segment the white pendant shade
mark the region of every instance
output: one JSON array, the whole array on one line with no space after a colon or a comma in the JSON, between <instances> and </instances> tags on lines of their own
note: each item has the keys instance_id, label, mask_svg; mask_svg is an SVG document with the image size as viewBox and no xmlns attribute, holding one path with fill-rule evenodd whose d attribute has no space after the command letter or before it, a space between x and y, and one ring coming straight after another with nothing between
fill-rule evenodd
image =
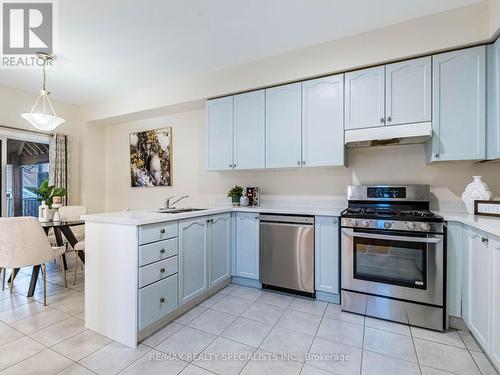
<instances>
[{"instance_id":1,"label":"white pendant shade","mask_svg":"<svg viewBox=\"0 0 500 375\"><path fill-rule=\"evenodd\" d=\"M46 88L46 66L48 62L52 62L54 57L53 55L45 53L37 53L37 57L43 60L44 63L43 68L43 87L30 112L21 114L21 116L37 129L44 131L52 131L60 125L65 122L65 120L57 116L51 103L49 97L49 92ZM37 110L37 106L40 102L41 111ZM49 109L52 114L47 113Z\"/></svg>"},{"instance_id":2,"label":"white pendant shade","mask_svg":"<svg viewBox=\"0 0 500 375\"><path fill-rule=\"evenodd\" d=\"M29 113L23 113L21 116L38 129L44 131L51 131L66 121L59 117L51 115L44 113L35 113L31 112Z\"/></svg>"}]
</instances>

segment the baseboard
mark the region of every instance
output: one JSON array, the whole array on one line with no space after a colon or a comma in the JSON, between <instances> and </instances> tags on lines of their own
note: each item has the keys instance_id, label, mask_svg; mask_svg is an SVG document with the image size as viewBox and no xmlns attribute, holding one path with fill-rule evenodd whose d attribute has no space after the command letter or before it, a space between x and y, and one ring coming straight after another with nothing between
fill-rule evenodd
<instances>
[{"instance_id":1,"label":"baseboard","mask_svg":"<svg viewBox=\"0 0 500 375\"><path fill-rule=\"evenodd\" d=\"M316 291L316 298L317 300L335 304L340 304L340 294L336 294L319 291Z\"/></svg>"},{"instance_id":2,"label":"baseboard","mask_svg":"<svg viewBox=\"0 0 500 375\"><path fill-rule=\"evenodd\" d=\"M468 328L466 324L461 317L449 316L449 321L448 319L449 327L451 328L468 331Z\"/></svg>"},{"instance_id":3,"label":"baseboard","mask_svg":"<svg viewBox=\"0 0 500 375\"><path fill-rule=\"evenodd\" d=\"M262 288L262 284L257 280L240 277L234 276L232 278L232 283L243 286L251 287L260 289Z\"/></svg>"}]
</instances>

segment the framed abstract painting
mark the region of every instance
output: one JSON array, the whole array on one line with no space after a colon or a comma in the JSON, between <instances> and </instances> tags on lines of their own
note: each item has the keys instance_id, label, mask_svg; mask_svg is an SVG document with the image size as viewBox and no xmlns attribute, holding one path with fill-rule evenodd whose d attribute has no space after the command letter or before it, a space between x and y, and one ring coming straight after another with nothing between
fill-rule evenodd
<instances>
[{"instance_id":1,"label":"framed abstract painting","mask_svg":"<svg viewBox=\"0 0 500 375\"><path fill-rule=\"evenodd\" d=\"M131 187L139 187L172 186L172 127L165 127L167 128L156 129L129 134L130 146L130 165Z\"/></svg>"}]
</instances>

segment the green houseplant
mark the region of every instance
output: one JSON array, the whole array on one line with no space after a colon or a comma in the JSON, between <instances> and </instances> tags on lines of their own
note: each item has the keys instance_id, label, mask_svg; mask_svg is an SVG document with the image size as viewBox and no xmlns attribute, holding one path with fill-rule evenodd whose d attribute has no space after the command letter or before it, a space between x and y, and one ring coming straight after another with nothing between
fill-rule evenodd
<instances>
[{"instance_id":1,"label":"green houseplant","mask_svg":"<svg viewBox=\"0 0 500 375\"><path fill-rule=\"evenodd\" d=\"M53 197L64 197L66 194L66 189L62 188L56 188L52 185L49 186L49 180L45 179L38 188L31 188L30 190L37 195L38 202L45 201L49 208L52 208Z\"/></svg>"},{"instance_id":2,"label":"green houseplant","mask_svg":"<svg viewBox=\"0 0 500 375\"><path fill-rule=\"evenodd\" d=\"M233 206L238 206L240 203L240 198L242 197L243 193L243 187L236 185L234 187L230 189L227 196L232 198L232 202Z\"/></svg>"}]
</instances>

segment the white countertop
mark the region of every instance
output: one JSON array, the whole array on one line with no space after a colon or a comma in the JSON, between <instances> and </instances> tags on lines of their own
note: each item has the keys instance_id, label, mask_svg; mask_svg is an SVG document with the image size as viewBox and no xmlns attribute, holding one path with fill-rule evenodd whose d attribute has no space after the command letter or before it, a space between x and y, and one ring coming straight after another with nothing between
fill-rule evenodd
<instances>
[{"instance_id":1,"label":"white countertop","mask_svg":"<svg viewBox=\"0 0 500 375\"><path fill-rule=\"evenodd\" d=\"M229 212L248 212L263 213L286 214L329 216L339 216L343 208L309 207L278 207L274 206L244 207L238 207L225 206L219 207L204 208L203 210L197 211L173 214L171 213L159 213L154 210L148 210L126 211L83 215L82 219L88 222L95 222L125 225L140 225L191 218Z\"/></svg>"},{"instance_id":2,"label":"white countertop","mask_svg":"<svg viewBox=\"0 0 500 375\"><path fill-rule=\"evenodd\" d=\"M459 222L466 225L492 235L500 237L500 218L481 216L476 216L472 214L465 213L459 212L454 212L438 211L435 213L443 217L445 221L450 221Z\"/></svg>"},{"instance_id":3,"label":"white countertop","mask_svg":"<svg viewBox=\"0 0 500 375\"><path fill-rule=\"evenodd\" d=\"M198 211L174 214L166 213L159 213L154 210L145 210L114 212L98 214L89 214L81 217L88 222L96 222L125 225L140 225L191 218L229 212L246 212L263 213L286 214L321 216L339 216L344 207L307 207L303 206L291 207L266 206L250 207L242 207L221 206L217 207L211 207ZM500 218L477 216L463 212L437 211L436 214L441 215L445 221L450 221L459 222L492 235L500 237Z\"/></svg>"}]
</instances>

